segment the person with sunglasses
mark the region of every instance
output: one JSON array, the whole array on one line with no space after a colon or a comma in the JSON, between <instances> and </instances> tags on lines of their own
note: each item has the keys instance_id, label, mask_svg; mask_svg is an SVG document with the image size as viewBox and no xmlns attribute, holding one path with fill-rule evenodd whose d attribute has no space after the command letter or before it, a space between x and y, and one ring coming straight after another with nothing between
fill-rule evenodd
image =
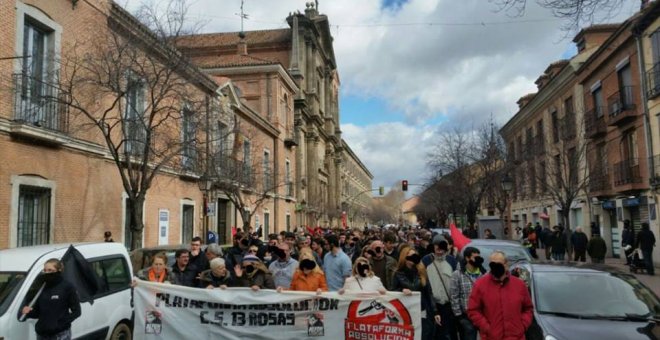
<instances>
[{"instance_id":1,"label":"person with sunglasses","mask_svg":"<svg viewBox=\"0 0 660 340\"><path fill-rule=\"evenodd\" d=\"M356 292L360 291L377 292L384 295L387 291L380 278L375 275L369 262L369 260L363 257L358 257L356 260L352 270L352 275L346 279L343 287L337 292L342 295L346 292Z\"/></svg>"},{"instance_id":2,"label":"person with sunglasses","mask_svg":"<svg viewBox=\"0 0 660 340\"><path fill-rule=\"evenodd\" d=\"M372 253L371 254L370 265L375 275L379 277L385 287L391 288L393 275L397 268L397 262L391 257L385 255L385 248L383 242L377 240L370 243L369 249Z\"/></svg>"},{"instance_id":3,"label":"person with sunglasses","mask_svg":"<svg viewBox=\"0 0 660 340\"><path fill-rule=\"evenodd\" d=\"M421 262L421 257L414 247L404 246L400 251L400 256L397 269L393 276L392 291L402 291L406 295L412 295L412 291L421 293L421 305L422 315L427 315L422 320L422 340L433 339L434 324L442 325L442 320L436 309L430 283L427 274L425 266Z\"/></svg>"},{"instance_id":4,"label":"person with sunglasses","mask_svg":"<svg viewBox=\"0 0 660 340\"><path fill-rule=\"evenodd\" d=\"M261 289L275 289L273 278L270 272L256 255L247 254L242 259L242 263L235 265L234 270L235 274L234 276L236 281L237 287L250 287L253 291L257 291Z\"/></svg>"}]
</instances>

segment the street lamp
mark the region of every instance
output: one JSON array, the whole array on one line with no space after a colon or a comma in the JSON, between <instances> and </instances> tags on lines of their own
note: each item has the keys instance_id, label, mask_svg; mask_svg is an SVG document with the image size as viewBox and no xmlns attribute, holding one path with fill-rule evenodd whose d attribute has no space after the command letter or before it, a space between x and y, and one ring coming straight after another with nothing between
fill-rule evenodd
<instances>
[{"instance_id":1,"label":"street lamp","mask_svg":"<svg viewBox=\"0 0 660 340\"><path fill-rule=\"evenodd\" d=\"M513 235L511 228L511 206L509 202L509 194L513 188L513 181L511 177L507 174L505 174L501 181L502 190L504 191L505 195L505 201L507 214L506 229L505 229L508 233L510 237Z\"/></svg>"},{"instance_id":2,"label":"street lamp","mask_svg":"<svg viewBox=\"0 0 660 340\"><path fill-rule=\"evenodd\" d=\"M208 217L209 193L212 187L213 183L211 177L205 174L200 177L198 181L198 185L200 190L203 194L203 237L208 238Z\"/></svg>"}]
</instances>

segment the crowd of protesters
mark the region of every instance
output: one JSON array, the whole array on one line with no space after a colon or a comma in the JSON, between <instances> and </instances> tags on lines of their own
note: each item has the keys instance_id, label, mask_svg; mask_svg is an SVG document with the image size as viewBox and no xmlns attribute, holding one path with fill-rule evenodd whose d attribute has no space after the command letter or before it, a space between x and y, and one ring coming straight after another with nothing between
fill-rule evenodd
<instances>
[{"instance_id":1,"label":"crowd of protesters","mask_svg":"<svg viewBox=\"0 0 660 340\"><path fill-rule=\"evenodd\" d=\"M422 339L476 339L479 331L482 339L497 338L501 332L501 327L489 324L489 318L496 317L487 298L480 295L471 294L473 288L481 277L489 276L478 249L469 246L464 249L464 257L458 262L458 250L449 234L434 234L430 230L399 227L389 228L376 227L369 229L317 229L299 228L295 231L267 235L267 239L262 241L257 235L238 231L234 234L232 246L224 251L218 244L209 244L205 251L201 250L202 243L199 237L194 237L189 248L176 251L174 265L168 268L165 254L155 256L151 267L146 268L137 273L140 279L208 289L235 287L249 287L253 290L266 289L306 291L320 293L330 291L345 294L364 292L384 294L388 291L397 291L407 295L419 292L422 314ZM515 288L517 292L522 281L510 276L508 270L499 270L498 261L505 265L506 259L502 253L489 260L498 268L497 276L489 279L510 287L509 281L516 281ZM527 305L517 310L532 313Z\"/></svg>"}]
</instances>

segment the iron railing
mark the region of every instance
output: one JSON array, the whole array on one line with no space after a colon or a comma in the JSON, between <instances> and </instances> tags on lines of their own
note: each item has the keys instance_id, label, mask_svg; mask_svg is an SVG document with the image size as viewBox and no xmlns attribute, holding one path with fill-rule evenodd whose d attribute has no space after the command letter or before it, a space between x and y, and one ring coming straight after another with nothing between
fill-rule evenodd
<instances>
[{"instance_id":1,"label":"iron railing","mask_svg":"<svg viewBox=\"0 0 660 340\"><path fill-rule=\"evenodd\" d=\"M634 86L623 86L616 92L609 97L608 96L608 101L609 117L615 117L621 115L621 114L635 109L635 104L633 98L634 90Z\"/></svg>"},{"instance_id":2,"label":"iron railing","mask_svg":"<svg viewBox=\"0 0 660 340\"><path fill-rule=\"evenodd\" d=\"M656 62L652 68L646 72L647 90L647 94L648 98L652 98L660 94L660 62Z\"/></svg>"},{"instance_id":3,"label":"iron railing","mask_svg":"<svg viewBox=\"0 0 660 340\"><path fill-rule=\"evenodd\" d=\"M23 123L50 130L66 133L68 132L68 106L67 104L69 97L66 93L61 92L57 87L47 82L23 73L13 75L14 89L14 120Z\"/></svg>"},{"instance_id":4,"label":"iron railing","mask_svg":"<svg viewBox=\"0 0 660 340\"><path fill-rule=\"evenodd\" d=\"M592 168L590 172L589 179L589 186L591 191L602 191L611 189L611 180L609 168L600 166L595 166L597 167Z\"/></svg>"},{"instance_id":5,"label":"iron railing","mask_svg":"<svg viewBox=\"0 0 660 340\"><path fill-rule=\"evenodd\" d=\"M585 117L585 131L588 138L591 138L603 134L607 133L607 126L604 115L602 113L604 108L600 107L596 107L586 112Z\"/></svg>"},{"instance_id":6,"label":"iron railing","mask_svg":"<svg viewBox=\"0 0 660 340\"><path fill-rule=\"evenodd\" d=\"M615 164L614 167L614 181L615 185L623 185L635 183L642 183L642 178L640 172L640 166L638 158L631 158Z\"/></svg>"}]
</instances>

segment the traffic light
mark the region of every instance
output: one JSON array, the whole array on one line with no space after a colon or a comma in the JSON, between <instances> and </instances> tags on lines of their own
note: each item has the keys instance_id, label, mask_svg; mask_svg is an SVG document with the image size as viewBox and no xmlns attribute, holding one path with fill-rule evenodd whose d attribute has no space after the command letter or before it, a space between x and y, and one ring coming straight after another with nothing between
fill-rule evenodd
<instances>
[{"instance_id":1,"label":"traffic light","mask_svg":"<svg viewBox=\"0 0 660 340\"><path fill-rule=\"evenodd\" d=\"M385 187L381 186L379 188L379 195L382 196L384 195L384 188Z\"/></svg>"},{"instance_id":2,"label":"traffic light","mask_svg":"<svg viewBox=\"0 0 660 340\"><path fill-rule=\"evenodd\" d=\"M407 191L408 189L408 182L407 180L403 180L402 183L402 191Z\"/></svg>"}]
</instances>

